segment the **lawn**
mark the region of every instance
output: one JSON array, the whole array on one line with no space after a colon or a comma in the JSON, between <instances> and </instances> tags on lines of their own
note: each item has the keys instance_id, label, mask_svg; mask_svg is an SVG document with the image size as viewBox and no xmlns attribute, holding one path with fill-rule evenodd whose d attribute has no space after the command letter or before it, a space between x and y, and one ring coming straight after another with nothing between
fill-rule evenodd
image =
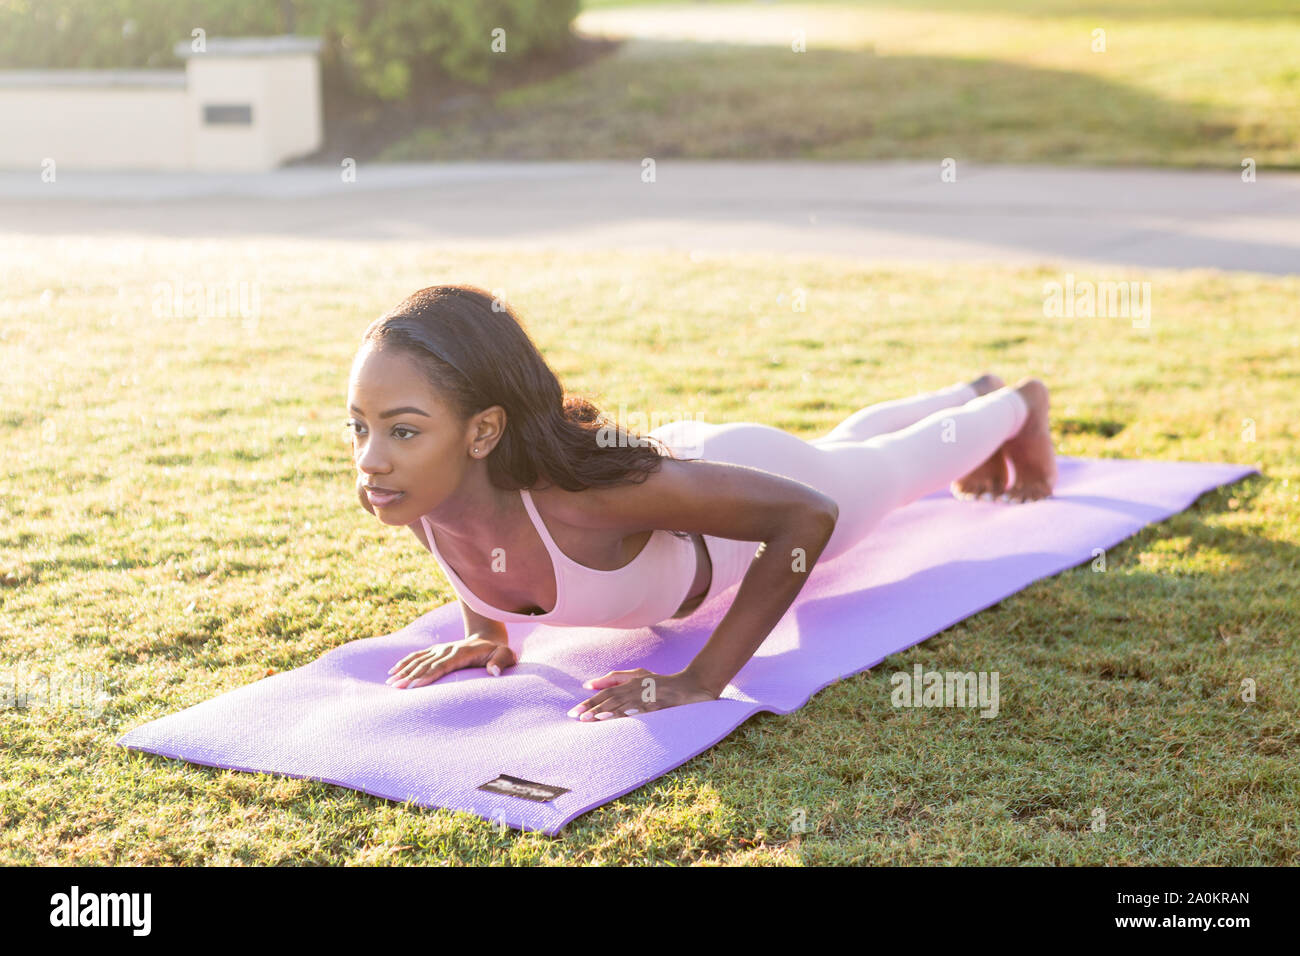
<instances>
[{"instance_id":1,"label":"lawn","mask_svg":"<svg viewBox=\"0 0 1300 956\"><path fill-rule=\"evenodd\" d=\"M1142 0L1135 2L929 0L913 3L863 0L831 4L737 3L640 5L589 3L574 25L585 34L631 38L617 53L550 80L506 90L448 113L441 126L417 130L382 153L386 160L716 158L865 160L932 159L1073 164L1201 166L1238 169L1247 157L1261 167L1300 167L1300 8L1290 0ZM806 52L791 50L795 29L805 31ZM1094 30L1105 30L1105 52L1094 51Z\"/></svg>"},{"instance_id":2,"label":"lawn","mask_svg":"<svg viewBox=\"0 0 1300 956\"><path fill-rule=\"evenodd\" d=\"M1300 527L1298 439L1300 340L1292 320L1300 279L1206 272L1076 273L1076 278L1152 282L1150 328L1119 318L1044 318L1044 283L1063 279L1055 269L869 266L818 258L460 252L423 244L279 241L0 239L0 400L7 475L0 490L0 676L99 674L107 694L98 717L56 701L0 709L0 864L542 863L803 864L849 863L1297 864L1294 814L1300 799L1300 622L1294 595ZM112 746L124 730L313 659L344 642L393 631L454 596L436 564L408 532L383 526L358 506L343 425L348 365L364 325L416 288L458 280L506 291L565 384L610 411L684 409L712 421L760 420L811 439L863 405L995 371L1008 379L1036 373L1054 389L1055 434L1065 455L1253 463L1263 470L1109 550L1104 572L1085 564L1035 585L869 670L827 688L789 717L761 714L671 773L577 819L557 838L498 829L474 816L392 802L329 784L196 766ZM999 671L1002 699L997 719L954 708L894 709L890 674L924 668ZM168 313L161 292L195 283L255 291L257 309ZM1257 700L1240 699L1243 678L1255 681ZM790 307L797 289L806 290L807 312ZM1090 829L1097 807L1107 814L1104 832ZM808 832L790 832L801 807Z\"/></svg>"}]
</instances>

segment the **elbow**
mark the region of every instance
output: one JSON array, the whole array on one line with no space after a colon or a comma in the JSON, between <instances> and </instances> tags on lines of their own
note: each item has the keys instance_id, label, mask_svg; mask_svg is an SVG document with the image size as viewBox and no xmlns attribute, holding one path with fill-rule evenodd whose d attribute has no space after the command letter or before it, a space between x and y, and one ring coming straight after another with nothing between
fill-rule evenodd
<instances>
[{"instance_id":1,"label":"elbow","mask_svg":"<svg viewBox=\"0 0 1300 956\"><path fill-rule=\"evenodd\" d=\"M815 513L815 519L818 523L816 526L819 530L823 548L828 544L833 534L838 518L839 509L837 504L832 500L828 500L827 505L818 509Z\"/></svg>"},{"instance_id":2,"label":"elbow","mask_svg":"<svg viewBox=\"0 0 1300 956\"><path fill-rule=\"evenodd\" d=\"M838 520L839 509L835 501L827 496L822 496L822 500L812 503L808 508L799 510L797 518L790 525L799 536L806 535L811 529L828 541Z\"/></svg>"},{"instance_id":3,"label":"elbow","mask_svg":"<svg viewBox=\"0 0 1300 956\"><path fill-rule=\"evenodd\" d=\"M833 530L837 522L839 513L838 505L834 499L827 495L822 494L815 510L819 519L825 523L828 537Z\"/></svg>"},{"instance_id":4,"label":"elbow","mask_svg":"<svg viewBox=\"0 0 1300 956\"><path fill-rule=\"evenodd\" d=\"M825 533L828 540L831 536L837 523L839 511L838 506L832 499L829 503L829 508L823 512L823 519L826 523Z\"/></svg>"}]
</instances>

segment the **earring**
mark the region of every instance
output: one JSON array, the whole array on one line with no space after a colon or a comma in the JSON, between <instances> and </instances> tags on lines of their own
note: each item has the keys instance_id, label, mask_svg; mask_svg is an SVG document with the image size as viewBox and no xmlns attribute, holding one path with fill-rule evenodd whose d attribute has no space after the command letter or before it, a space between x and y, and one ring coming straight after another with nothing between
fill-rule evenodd
<instances>
[{"instance_id":1,"label":"earring","mask_svg":"<svg viewBox=\"0 0 1300 956\"><path fill-rule=\"evenodd\" d=\"M476 448L473 449L473 454L477 455L478 449Z\"/></svg>"}]
</instances>

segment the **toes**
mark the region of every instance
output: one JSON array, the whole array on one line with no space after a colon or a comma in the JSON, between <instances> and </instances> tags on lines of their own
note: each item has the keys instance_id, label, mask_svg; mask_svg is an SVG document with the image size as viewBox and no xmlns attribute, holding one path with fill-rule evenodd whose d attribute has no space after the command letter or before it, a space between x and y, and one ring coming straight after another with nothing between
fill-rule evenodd
<instances>
[{"instance_id":1,"label":"toes","mask_svg":"<svg viewBox=\"0 0 1300 956\"><path fill-rule=\"evenodd\" d=\"M1009 500L1021 503L1025 503L1045 498L1051 496L1052 491L1050 486L1042 483L1030 483L1022 485L1017 485L1008 491L1006 497Z\"/></svg>"},{"instance_id":2,"label":"toes","mask_svg":"<svg viewBox=\"0 0 1300 956\"><path fill-rule=\"evenodd\" d=\"M950 490L953 496L964 501L993 501L1004 500L1009 492L1005 482L996 481L960 486L955 483L950 486Z\"/></svg>"}]
</instances>

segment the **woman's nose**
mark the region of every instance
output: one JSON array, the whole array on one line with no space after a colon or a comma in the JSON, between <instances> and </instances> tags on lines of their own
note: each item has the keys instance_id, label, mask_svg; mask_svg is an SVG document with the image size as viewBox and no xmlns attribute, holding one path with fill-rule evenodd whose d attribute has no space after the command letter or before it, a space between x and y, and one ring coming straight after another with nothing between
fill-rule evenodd
<instances>
[{"instance_id":1,"label":"woman's nose","mask_svg":"<svg viewBox=\"0 0 1300 956\"><path fill-rule=\"evenodd\" d=\"M374 445L368 445L357 454L355 459L358 469L367 475L371 475L384 471L386 464L373 449Z\"/></svg>"}]
</instances>

